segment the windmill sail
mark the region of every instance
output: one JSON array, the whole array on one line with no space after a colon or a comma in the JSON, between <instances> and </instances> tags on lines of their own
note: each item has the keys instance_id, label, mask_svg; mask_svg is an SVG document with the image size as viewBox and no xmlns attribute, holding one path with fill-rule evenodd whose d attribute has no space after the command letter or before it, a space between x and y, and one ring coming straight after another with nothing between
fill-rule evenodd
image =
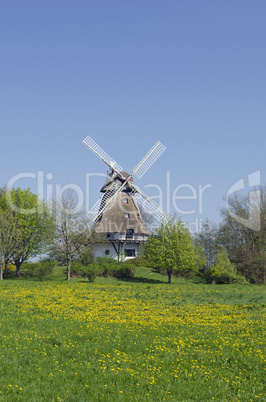
<instances>
[{"instance_id":1,"label":"windmill sail","mask_svg":"<svg viewBox=\"0 0 266 402\"><path fill-rule=\"evenodd\" d=\"M102 149L91 137L87 136L83 141L84 146L85 145L101 159L113 170L117 173L119 173L121 170L122 172L122 167L104 151Z\"/></svg>"},{"instance_id":2,"label":"windmill sail","mask_svg":"<svg viewBox=\"0 0 266 402\"><path fill-rule=\"evenodd\" d=\"M140 179L147 171L159 157L164 151L167 148L159 141L158 140L155 144L142 160L134 169L132 175L135 174Z\"/></svg>"},{"instance_id":3,"label":"windmill sail","mask_svg":"<svg viewBox=\"0 0 266 402\"><path fill-rule=\"evenodd\" d=\"M136 198L139 205L141 205L144 209L146 211L150 214L160 222L162 221L166 221L166 222L170 219L168 215L154 202L141 191L139 189L136 194Z\"/></svg>"},{"instance_id":4,"label":"windmill sail","mask_svg":"<svg viewBox=\"0 0 266 402\"><path fill-rule=\"evenodd\" d=\"M140 206L153 217L160 221L167 221L169 218L165 212L152 200L139 189L135 184L132 176L135 174L138 178L142 177L164 151L167 148L158 140L151 149L137 165L130 176L127 172L123 171L121 166L104 151L92 138L88 136L84 139L83 143L94 153L110 167L112 173L102 188L103 195L86 215L93 221L95 230L106 235L106 239L112 242L118 241L117 250L121 249L119 247L129 241L139 243L147 240L149 232L143 220L139 207Z\"/></svg>"}]
</instances>

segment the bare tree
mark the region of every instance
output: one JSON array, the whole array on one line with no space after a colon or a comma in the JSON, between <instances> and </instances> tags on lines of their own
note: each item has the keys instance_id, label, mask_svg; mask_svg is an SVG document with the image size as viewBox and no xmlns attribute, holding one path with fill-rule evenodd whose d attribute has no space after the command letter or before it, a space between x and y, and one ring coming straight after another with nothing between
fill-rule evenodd
<instances>
[{"instance_id":1,"label":"bare tree","mask_svg":"<svg viewBox=\"0 0 266 402\"><path fill-rule=\"evenodd\" d=\"M217 240L216 242L217 230L216 226L214 223L207 219L202 223L202 227L200 233L198 233L195 237L195 241L196 245L202 247L206 260L206 268L210 268L213 264L214 262L214 258L217 251Z\"/></svg>"},{"instance_id":2,"label":"bare tree","mask_svg":"<svg viewBox=\"0 0 266 402\"><path fill-rule=\"evenodd\" d=\"M253 196L241 196L237 194L230 198L228 204L230 208L221 210L223 219L218 232L218 242L226 247L230 260L236 265L237 271L243 275L253 283L266 283L266 186L260 186L257 190L252 192Z\"/></svg>"},{"instance_id":3,"label":"bare tree","mask_svg":"<svg viewBox=\"0 0 266 402\"><path fill-rule=\"evenodd\" d=\"M62 264L66 264L67 270L66 279L70 281L71 273L71 262L78 258L84 251L92 250L94 244L100 241L100 236L94 233L93 228L89 225L89 221L86 219L85 214L77 209L77 201L71 191L67 191L62 198L60 202L54 205L54 212L56 219L56 230L55 239L50 251L50 255Z\"/></svg>"},{"instance_id":4,"label":"bare tree","mask_svg":"<svg viewBox=\"0 0 266 402\"><path fill-rule=\"evenodd\" d=\"M138 205L141 217L149 233L153 233L159 225L159 224L158 220L141 205L140 204Z\"/></svg>"},{"instance_id":5,"label":"bare tree","mask_svg":"<svg viewBox=\"0 0 266 402\"><path fill-rule=\"evenodd\" d=\"M18 250L20 248L22 236L18 223L15 217L10 210L7 211L0 211L0 280L4 279L3 278L3 266L6 265L6 274L7 272L7 267L14 252L14 250Z\"/></svg>"}]
</instances>

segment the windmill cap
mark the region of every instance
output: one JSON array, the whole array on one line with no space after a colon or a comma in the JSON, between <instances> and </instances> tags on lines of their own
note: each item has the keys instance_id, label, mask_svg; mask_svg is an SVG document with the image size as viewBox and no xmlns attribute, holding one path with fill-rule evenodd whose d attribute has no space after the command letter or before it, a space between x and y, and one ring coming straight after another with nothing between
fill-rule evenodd
<instances>
[{"instance_id":1,"label":"windmill cap","mask_svg":"<svg viewBox=\"0 0 266 402\"><path fill-rule=\"evenodd\" d=\"M122 179L119 175L115 175L110 178L107 181L103 186L101 189L101 192L105 192L109 190L113 190L114 188L114 184L119 188L123 183L124 182L125 186L124 184L123 190L126 191L134 192L134 191L133 187L131 187L130 183L134 184L134 181L132 177L125 171L121 171L120 173L123 178L125 179Z\"/></svg>"},{"instance_id":2,"label":"windmill cap","mask_svg":"<svg viewBox=\"0 0 266 402\"><path fill-rule=\"evenodd\" d=\"M128 178L130 176L128 172L127 174L127 172L122 170L121 172L120 170L120 174L125 178Z\"/></svg>"}]
</instances>

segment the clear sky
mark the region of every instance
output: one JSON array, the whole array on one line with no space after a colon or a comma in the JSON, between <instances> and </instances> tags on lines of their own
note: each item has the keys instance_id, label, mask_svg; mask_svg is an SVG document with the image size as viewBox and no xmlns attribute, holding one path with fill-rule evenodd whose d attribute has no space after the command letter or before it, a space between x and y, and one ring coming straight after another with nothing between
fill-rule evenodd
<instances>
[{"instance_id":1,"label":"clear sky","mask_svg":"<svg viewBox=\"0 0 266 402\"><path fill-rule=\"evenodd\" d=\"M261 183L266 184L265 154L266 144L266 0L136 0L132 1L48 0L0 0L0 132L1 136L0 185L14 182L15 186L28 187L47 198L47 192L55 195L56 187L72 183L81 189L86 203L92 205L97 201L107 167L81 143L88 134L126 170L130 171L158 139L168 148L139 182L136 177L137 184L156 201L162 201L164 209L191 224L207 217L219 223L219 208L226 206L223 198L233 184L243 178L248 192L248 175L260 170ZM88 175L97 173L88 183ZM192 198L183 200L175 198L181 196Z\"/></svg>"}]
</instances>

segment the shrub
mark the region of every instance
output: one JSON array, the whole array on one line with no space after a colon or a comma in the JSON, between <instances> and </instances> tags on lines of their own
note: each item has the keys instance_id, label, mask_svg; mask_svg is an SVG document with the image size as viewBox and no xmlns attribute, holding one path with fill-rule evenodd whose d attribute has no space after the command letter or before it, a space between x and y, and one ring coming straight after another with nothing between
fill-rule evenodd
<instances>
[{"instance_id":1,"label":"shrub","mask_svg":"<svg viewBox=\"0 0 266 402\"><path fill-rule=\"evenodd\" d=\"M218 271L215 267L211 267L213 268L206 269L204 273L204 276L207 282L207 283L226 284L233 284L231 283L240 284L246 284L248 283L245 277L241 275L235 274L237 273L232 273L224 271Z\"/></svg>"},{"instance_id":2,"label":"shrub","mask_svg":"<svg viewBox=\"0 0 266 402\"><path fill-rule=\"evenodd\" d=\"M223 247L217 254L215 264L211 268L204 270L204 276L207 283L227 284L234 283L243 284L247 283L246 278L240 275L237 275L235 267L231 262L228 257L226 250Z\"/></svg>"},{"instance_id":3,"label":"shrub","mask_svg":"<svg viewBox=\"0 0 266 402\"><path fill-rule=\"evenodd\" d=\"M117 263L117 262L110 258L101 257L97 257L95 262L84 266L78 261L71 263L71 275L74 275L82 277L87 277L90 282L94 282L97 276L104 276L102 277L111 276L117 278L132 278L135 274L135 266L130 262L132 261L127 261L121 264Z\"/></svg>"},{"instance_id":4,"label":"shrub","mask_svg":"<svg viewBox=\"0 0 266 402\"><path fill-rule=\"evenodd\" d=\"M82 265L81 262L77 261L72 263L71 264L71 275L80 276L78 277L89 278L87 279L91 282L94 282L96 278L100 273L99 266L95 263L90 264L86 265Z\"/></svg>"},{"instance_id":5,"label":"shrub","mask_svg":"<svg viewBox=\"0 0 266 402\"><path fill-rule=\"evenodd\" d=\"M99 273L99 266L98 268L97 264L93 263L94 264L90 264L85 267L84 268L84 273L90 282L94 282L96 278Z\"/></svg>"},{"instance_id":6,"label":"shrub","mask_svg":"<svg viewBox=\"0 0 266 402\"><path fill-rule=\"evenodd\" d=\"M109 276L113 276L113 275L117 268L118 264L116 261L111 258L101 257L97 257L96 259L96 263L98 267L98 271L101 276L105 277Z\"/></svg>"},{"instance_id":7,"label":"shrub","mask_svg":"<svg viewBox=\"0 0 266 402\"><path fill-rule=\"evenodd\" d=\"M135 267L131 262L127 261L119 265L117 264L116 268L113 273L113 276L116 278L127 279L135 276Z\"/></svg>"},{"instance_id":8,"label":"shrub","mask_svg":"<svg viewBox=\"0 0 266 402\"><path fill-rule=\"evenodd\" d=\"M95 263L96 262L98 266L107 265L117 264L114 259L106 257L96 257Z\"/></svg>"},{"instance_id":9,"label":"shrub","mask_svg":"<svg viewBox=\"0 0 266 402\"><path fill-rule=\"evenodd\" d=\"M8 264L8 271L12 272L16 271L16 266L13 264Z\"/></svg>"},{"instance_id":10,"label":"shrub","mask_svg":"<svg viewBox=\"0 0 266 402\"><path fill-rule=\"evenodd\" d=\"M91 252L85 251L84 252L80 254L77 260L77 262L81 263L82 265L86 266L93 263L95 261L95 257L94 256Z\"/></svg>"},{"instance_id":11,"label":"shrub","mask_svg":"<svg viewBox=\"0 0 266 402\"><path fill-rule=\"evenodd\" d=\"M82 272L84 267L81 262L77 261L73 262L72 261L70 268L71 276L82 276Z\"/></svg>"},{"instance_id":12,"label":"shrub","mask_svg":"<svg viewBox=\"0 0 266 402\"><path fill-rule=\"evenodd\" d=\"M53 271L56 266L56 262L52 260L52 261L41 262L31 263L26 263L22 264L22 266L25 271L25 275L31 277L36 277L41 280L42 280L48 276L52 275Z\"/></svg>"}]
</instances>

